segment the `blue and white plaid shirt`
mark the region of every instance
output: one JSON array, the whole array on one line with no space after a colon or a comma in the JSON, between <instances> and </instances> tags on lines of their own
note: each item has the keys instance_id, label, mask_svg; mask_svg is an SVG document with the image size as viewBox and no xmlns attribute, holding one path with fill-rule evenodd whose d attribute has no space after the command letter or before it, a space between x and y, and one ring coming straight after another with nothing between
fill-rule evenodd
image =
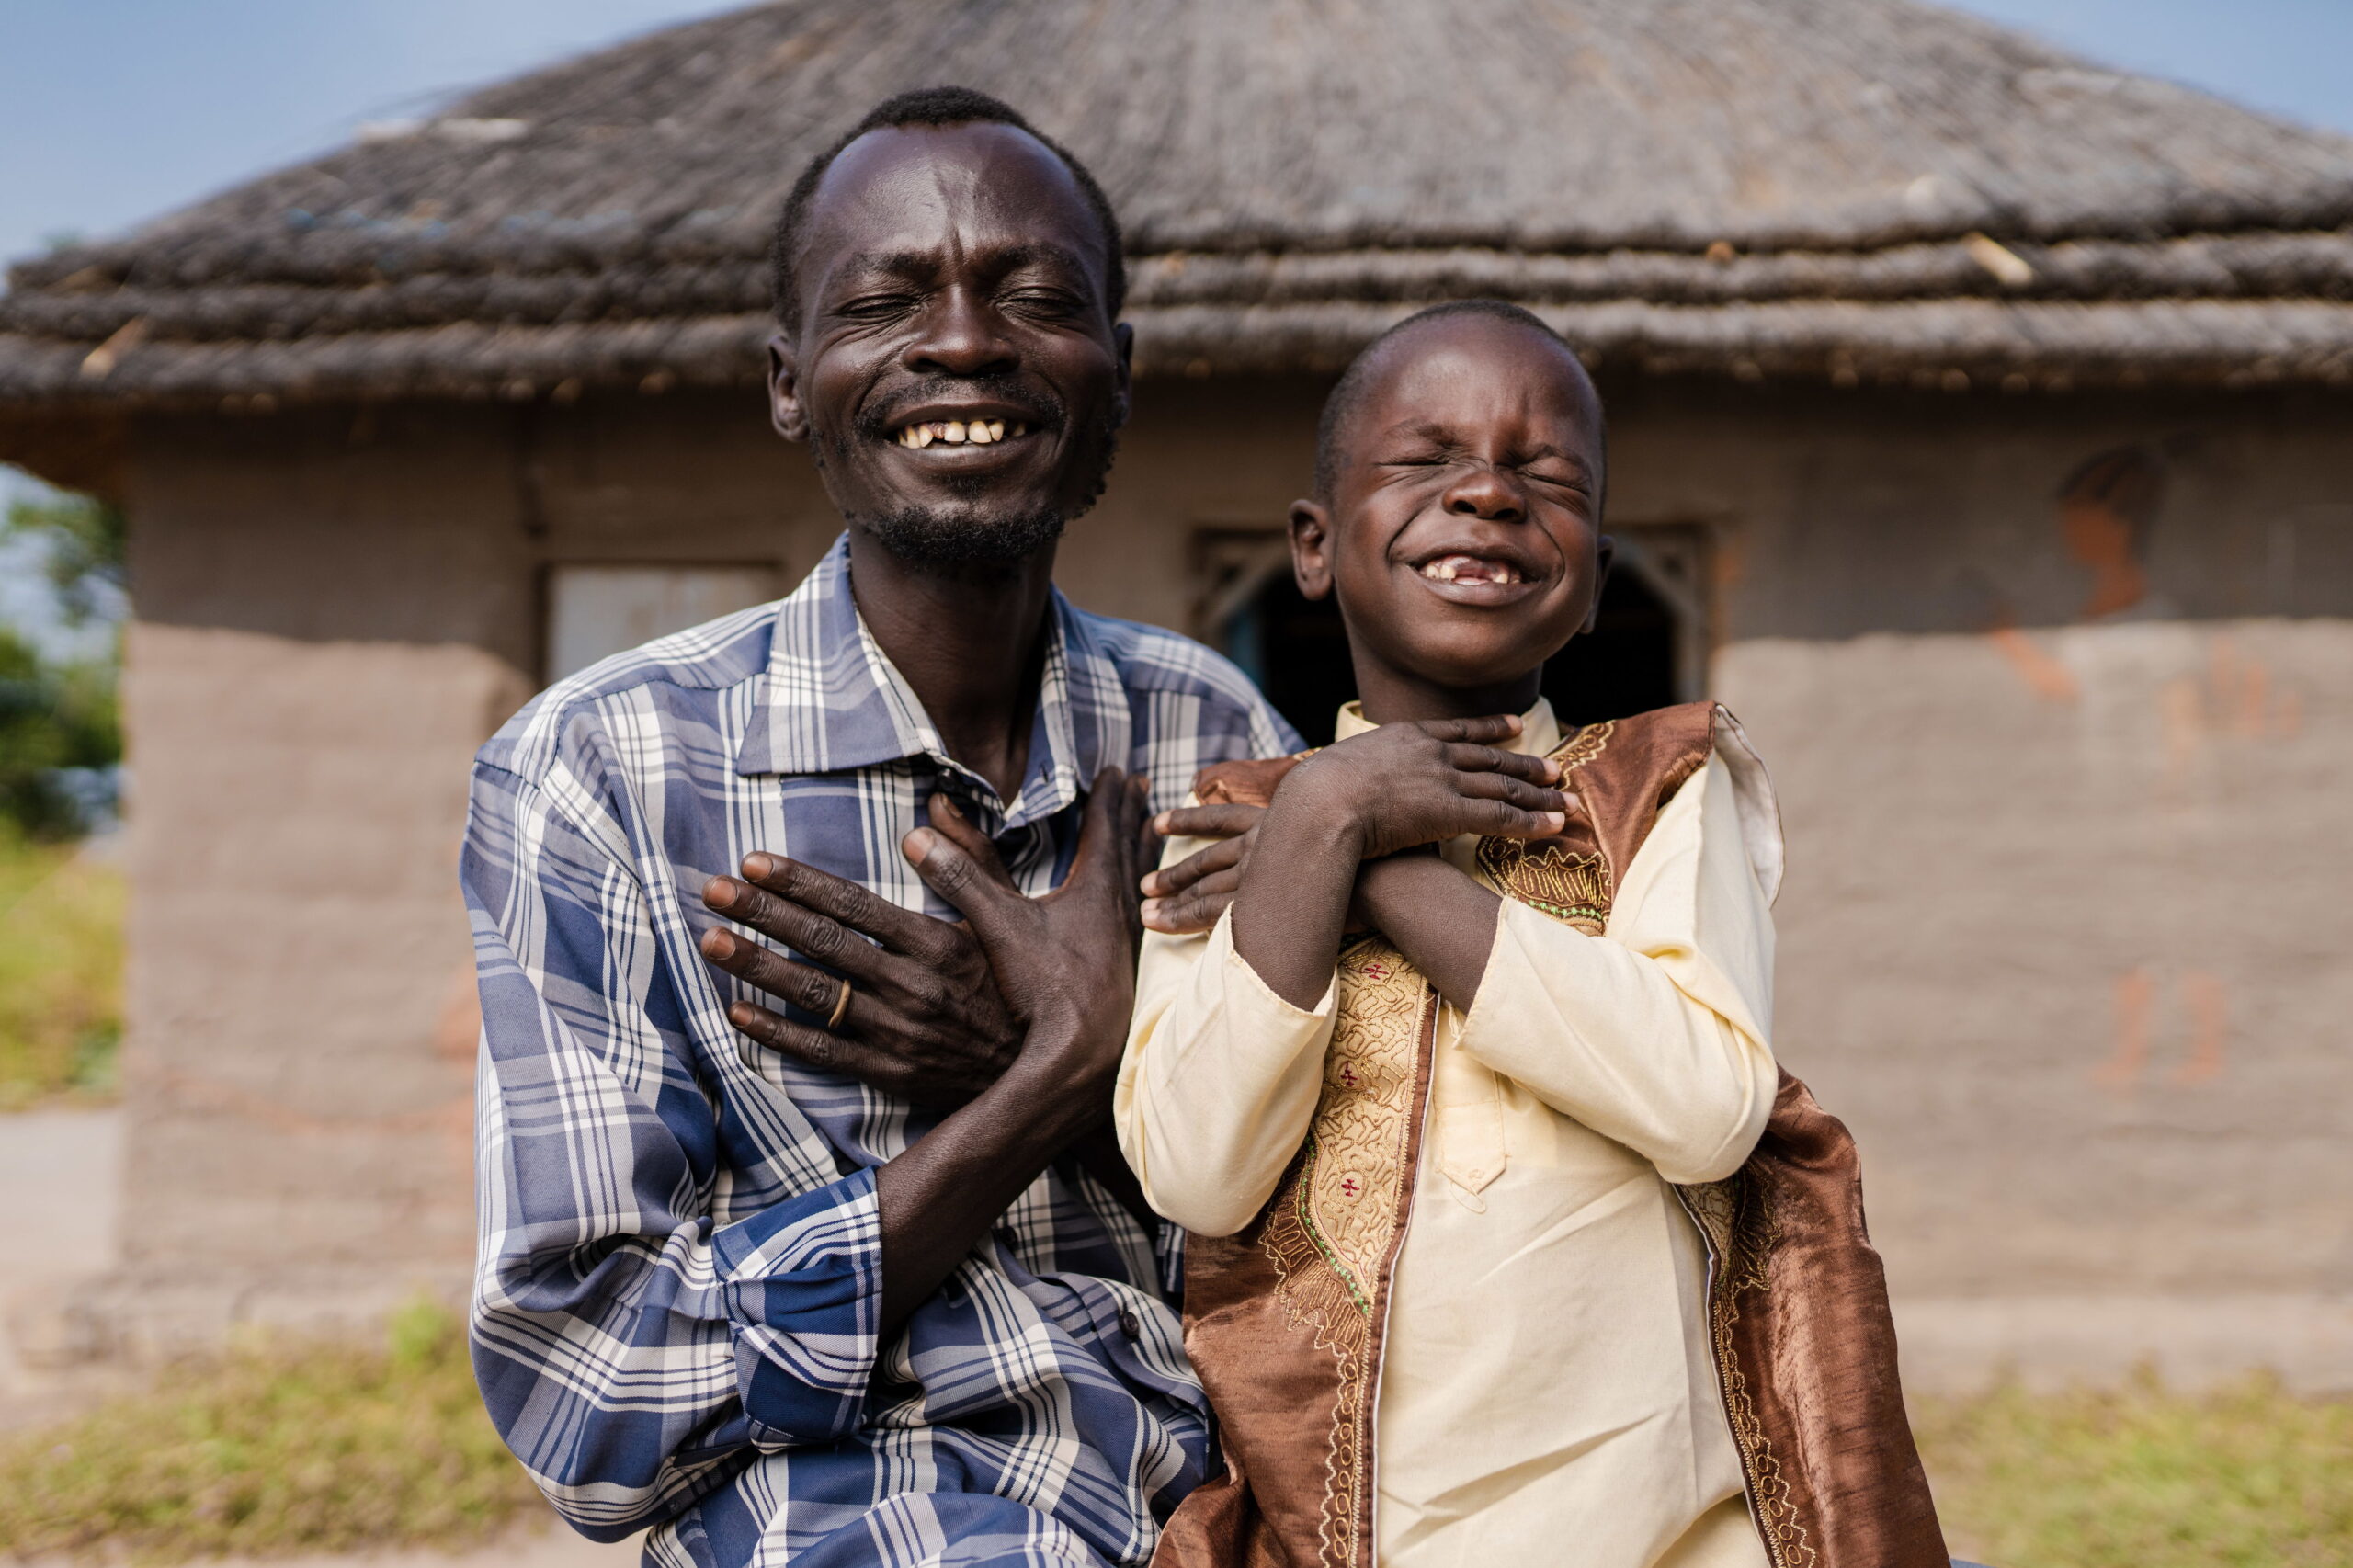
<instances>
[{"instance_id":1,"label":"blue and white plaid shirt","mask_svg":"<svg viewBox=\"0 0 2353 1568\"><path fill-rule=\"evenodd\" d=\"M898 851L933 790L947 790L986 829L1027 892L1046 892L1069 867L1086 783L1107 763L1148 776L1155 808L1177 805L1200 766L1297 750L1297 737L1231 665L1175 633L1078 612L1058 595L1027 777L1011 807L957 763L858 616L840 542L790 598L645 645L557 684L513 718L478 755L461 872L476 947L484 1024L478 1113L480 1256L472 1320L473 1364L494 1422L553 1504L584 1533L610 1540L649 1525L647 1559L668 1566L1142 1563L1165 1516L1209 1464L1208 1413L1167 1301L1176 1250L1067 1158L1041 1176L889 1344L879 1338L880 1235L873 1174L935 1120L895 1096L747 1043L724 1017L744 988L699 958L702 882L755 849L785 853L911 907L949 916Z\"/></svg>"}]
</instances>

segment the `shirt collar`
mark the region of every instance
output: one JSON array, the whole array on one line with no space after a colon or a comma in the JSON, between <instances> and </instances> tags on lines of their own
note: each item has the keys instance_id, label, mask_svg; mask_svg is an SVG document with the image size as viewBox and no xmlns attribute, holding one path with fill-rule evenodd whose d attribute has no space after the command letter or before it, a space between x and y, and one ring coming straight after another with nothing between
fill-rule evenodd
<instances>
[{"instance_id":1,"label":"shirt collar","mask_svg":"<svg viewBox=\"0 0 2353 1568\"><path fill-rule=\"evenodd\" d=\"M1492 744L1501 750L1543 756L1558 748L1564 736L1548 699L1540 696L1533 706L1522 715L1522 730L1518 737ZM1364 717L1359 701L1352 700L1341 706L1336 722L1336 741L1344 740L1380 727Z\"/></svg>"},{"instance_id":2,"label":"shirt collar","mask_svg":"<svg viewBox=\"0 0 2353 1568\"><path fill-rule=\"evenodd\" d=\"M829 773L922 757L970 781L984 812L994 798L987 785L947 756L938 733L919 700L865 626L852 593L846 533L798 588L777 608L771 654L733 762L738 775ZM1100 767L1127 762L1132 722L1120 671L1093 629L1056 589L1051 597L1049 637L1027 774L1017 800L1003 813L1003 827L1048 818L1078 800Z\"/></svg>"}]
</instances>

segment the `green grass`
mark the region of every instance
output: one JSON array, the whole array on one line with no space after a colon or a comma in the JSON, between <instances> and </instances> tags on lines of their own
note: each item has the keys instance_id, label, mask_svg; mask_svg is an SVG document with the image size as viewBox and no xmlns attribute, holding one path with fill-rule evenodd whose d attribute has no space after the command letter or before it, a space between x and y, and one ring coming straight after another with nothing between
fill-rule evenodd
<instances>
[{"instance_id":1,"label":"green grass","mask_svg":"<svg viewBox=\"0 0 2353 1568\"><path fill-rule=\"evenodd\" d=\"M2292 1400L2269 1381L2256 1380L2199 1397L2170 1393L2146 1375L2121 1391L2039 1396L2010 1388L1968 1402L1928 1402L1915 1427L1949 1537L1957 1553L2005 1568L2305 1568L2353 1564L2353 1403Z\"/></svg>"},{"instance_id":2,"label":"green grass","mask_svg":"<svg viewBox=\"0 0 2353 1568\"><path fill-rule=\"evenodd\" d=\"M27 842L0 822L0 1112L48 1103L104 1100L114 1092L116 1049L121 1033L124 880L114 868L76 853L74 846Z\"/></svg>"},{"instance_id":3,"label":"green grass","mask_svg":"<svg viewBox=\"0 0 2353 1568\"><path fill-rule=\"evenodd\" d=\"M0 1441L0 1558L92 1551L155 1562L231 1553L261 1555L478 1543L543 1506L485 1418L468 1368L461 1323L442 1309L421 1305L398 1314L382 1350L331 1346L241 1349L219 1359L174 1368L150 1391L112 1403L71 1424Z\"/></svg>"},{"instance_id":4,"label":"green grass","mask_svg":"<svg viewBox=\"0 0 2353 1568\"><path fill-rule=\"evenodd\" d=\"M150 1391L115 1402L67 1426L0 1440L0 1558L95 1553L155 1563L231 1553L259 1556L482 1543L543 1508L483 1416L467 1366L461 1324L450 1312L423 1305L400 1313L382 1349L328 1346L255 1346L172 1369ZM2353 1402L2297 1401L2265 1381L2197 1397L2168 1392L2146 1378L2123 1391L2038 1395L2009 1388L1972 1401L1927 1401L1915 1425L1955 1551L2003 1568L2309 1568L2353 1564Z\"/></svg>"}]
</instances>

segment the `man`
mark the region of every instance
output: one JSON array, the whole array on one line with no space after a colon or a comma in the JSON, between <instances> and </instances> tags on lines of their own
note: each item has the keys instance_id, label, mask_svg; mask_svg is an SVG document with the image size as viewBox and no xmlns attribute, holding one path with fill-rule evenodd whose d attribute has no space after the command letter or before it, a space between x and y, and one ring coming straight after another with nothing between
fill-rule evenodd
<instances>
[{"instance_id":1,"label":"man","mask_svg":"<svg viewBox=\"0 0 2353 1568\"><path fill-rule=\"evenodd\" d=\"M613 1540L649 1525L647 1558L665 1564L1142 1563L1165 1517L1208 1467L1208 1415L1165 1297L1174 1239L1121 1196L1105 1128L1131 988L1133 891L1144 810L1176 803L1199 766L1294 750L1298 742L1236 671L1180 637L1074 611L1050 585L1056 536L1098 495L1128 405L1130 347L1118 226L1086 171L995 99L942 88L888 101L803 174L778 224L770 405L779 433L807 444L848 533L791 597L646 646L558 684L514 719L479 756L462 874L476 936L484 1018L475 1369L493 1419L546 1493L583 1533ZM1011 902L1029 937L986 958L926 886Z\"/></svg>"}]
</instances>

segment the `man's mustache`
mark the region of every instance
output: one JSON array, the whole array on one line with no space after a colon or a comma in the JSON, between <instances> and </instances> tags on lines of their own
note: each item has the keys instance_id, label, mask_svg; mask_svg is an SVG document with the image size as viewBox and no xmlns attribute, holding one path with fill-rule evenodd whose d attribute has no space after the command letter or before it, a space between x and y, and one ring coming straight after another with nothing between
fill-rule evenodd
<instances>
[{"instance_id":1,"label":"man's mustache","mask_svg":"<svg viewBox=\"0 0 2353 1568\"><path fill-rule=\"evenodd\" d=\"M1047 390L1026 385L1011 375L990 374L972 377L932 377L896 390L862 410L854 424L855 432L863 438L886 441L892 439L910 412L933 402L985 401L1003 404L1016 411L1024 422L1044 428L1061 428L1067 414L1060 399Z\"/></svg>"}]
</instances>

